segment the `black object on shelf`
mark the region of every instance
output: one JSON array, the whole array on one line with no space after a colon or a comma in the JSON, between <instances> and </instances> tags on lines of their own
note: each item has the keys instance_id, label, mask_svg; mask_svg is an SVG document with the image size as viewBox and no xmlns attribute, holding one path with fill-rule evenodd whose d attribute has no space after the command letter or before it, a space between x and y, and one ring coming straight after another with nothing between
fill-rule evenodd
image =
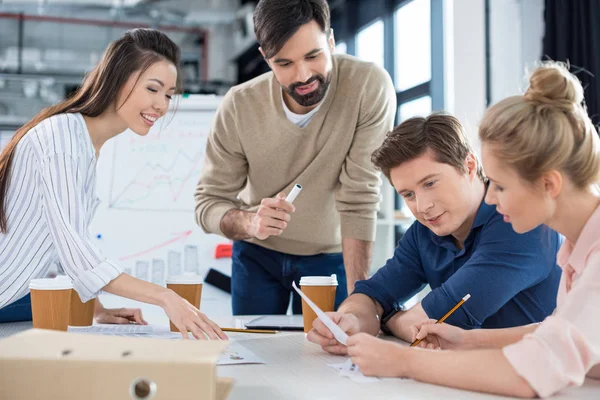
<instances>
[{"instance_id":1,"label":"black object on shelf","mask_svg":"<svg viewBox=\"0 0 600 400\"><path fill-rule=\"evenodd\" d=\"M204 280L205 283L210 284L230 294L231 294L231 277L216 270L212 268L210 268Z\"/></svg>"}]
</instances>

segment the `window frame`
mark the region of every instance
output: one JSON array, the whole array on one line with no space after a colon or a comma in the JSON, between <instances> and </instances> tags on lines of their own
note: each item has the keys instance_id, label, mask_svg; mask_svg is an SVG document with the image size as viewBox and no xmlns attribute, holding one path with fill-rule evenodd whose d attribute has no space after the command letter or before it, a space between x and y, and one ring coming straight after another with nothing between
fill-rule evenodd
<instances>
[{"instance_id":1,"label":"window frame","mask_svg":"<svg viewBox=\"0 0 600 400\"><path fill-rule=\"evenodd\" d=\"M338 2L340 6L332 9L332 24L337 39L346 43L347 54L356 56L357 33L378 19L382 19L384 24L384 67L389 74L396 87L395 24L395 11L415 0L349 0ZM444 0L430 0L431 80L401 91L396 88L397 105L396 115L394 125L399 125L398 115L402 105L425 96L431 96L432 111L445 109L444 96ZM395 198L395 209L401 209L403 202L396 193Z\"/></svg>"}]
</instances>

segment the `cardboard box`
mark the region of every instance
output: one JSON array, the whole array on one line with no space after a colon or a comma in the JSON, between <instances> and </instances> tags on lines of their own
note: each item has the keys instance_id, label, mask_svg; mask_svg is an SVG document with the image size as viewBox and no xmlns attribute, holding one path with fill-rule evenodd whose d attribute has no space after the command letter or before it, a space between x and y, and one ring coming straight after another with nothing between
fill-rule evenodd
<instances>
[{"instance_id":1,"label":"cardboard box","mask_svg":"<svg viewBox=\"0 0 600 400\"><path fill-rule=\"evenodd\" d=\"M169 340L103 336L34 329L23 332L0 341L0 400L36 399L85 400L176 399L196 399L219 400L226 399L232 386L232 379L218 379L216 375L216 363L218 356L228 343L223 341Z\"/></svg>"}]
</instances>

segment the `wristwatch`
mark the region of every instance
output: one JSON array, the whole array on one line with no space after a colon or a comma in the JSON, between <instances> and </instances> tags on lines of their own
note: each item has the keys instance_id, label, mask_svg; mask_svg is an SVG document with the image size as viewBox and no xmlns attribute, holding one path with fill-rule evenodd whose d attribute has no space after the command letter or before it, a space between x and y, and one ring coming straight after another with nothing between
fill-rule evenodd
<instances>
[{"instance_id":1,"label":"wristwatch","mask_svg":"<svg viewBox=\"0 0 600 400\"><path fill-rule=\"evenodd\" d=\"M393 333L388 329L387 324L391 318L395 315L400 311L404 311L404 309L403 305L399 304L395 304L393 309L392 309L390 313L389 313L383 317L381 321L380 328L383 333L387 335L393 336Z\"/></svg>"}]
</instances>

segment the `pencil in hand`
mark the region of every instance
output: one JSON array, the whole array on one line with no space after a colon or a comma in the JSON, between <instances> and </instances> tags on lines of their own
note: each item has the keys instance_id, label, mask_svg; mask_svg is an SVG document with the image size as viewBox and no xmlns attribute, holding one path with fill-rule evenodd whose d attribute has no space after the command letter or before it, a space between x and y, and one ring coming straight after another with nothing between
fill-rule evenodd
<instances>
[{"instance_id":1,"label":"pencil in hand","mask_svg":"<svg viewBox=\"0 0 600 400\"><path fill-rule=\"evenodd\" d=\"M453 313L465 302L471 297L470 294L467 294L451 309L441 318L435 323L437 324L441 324ZM410 347L414 347L418 345L423 339L418 339L413 342Z\"/></svg>"}]
</instances>

